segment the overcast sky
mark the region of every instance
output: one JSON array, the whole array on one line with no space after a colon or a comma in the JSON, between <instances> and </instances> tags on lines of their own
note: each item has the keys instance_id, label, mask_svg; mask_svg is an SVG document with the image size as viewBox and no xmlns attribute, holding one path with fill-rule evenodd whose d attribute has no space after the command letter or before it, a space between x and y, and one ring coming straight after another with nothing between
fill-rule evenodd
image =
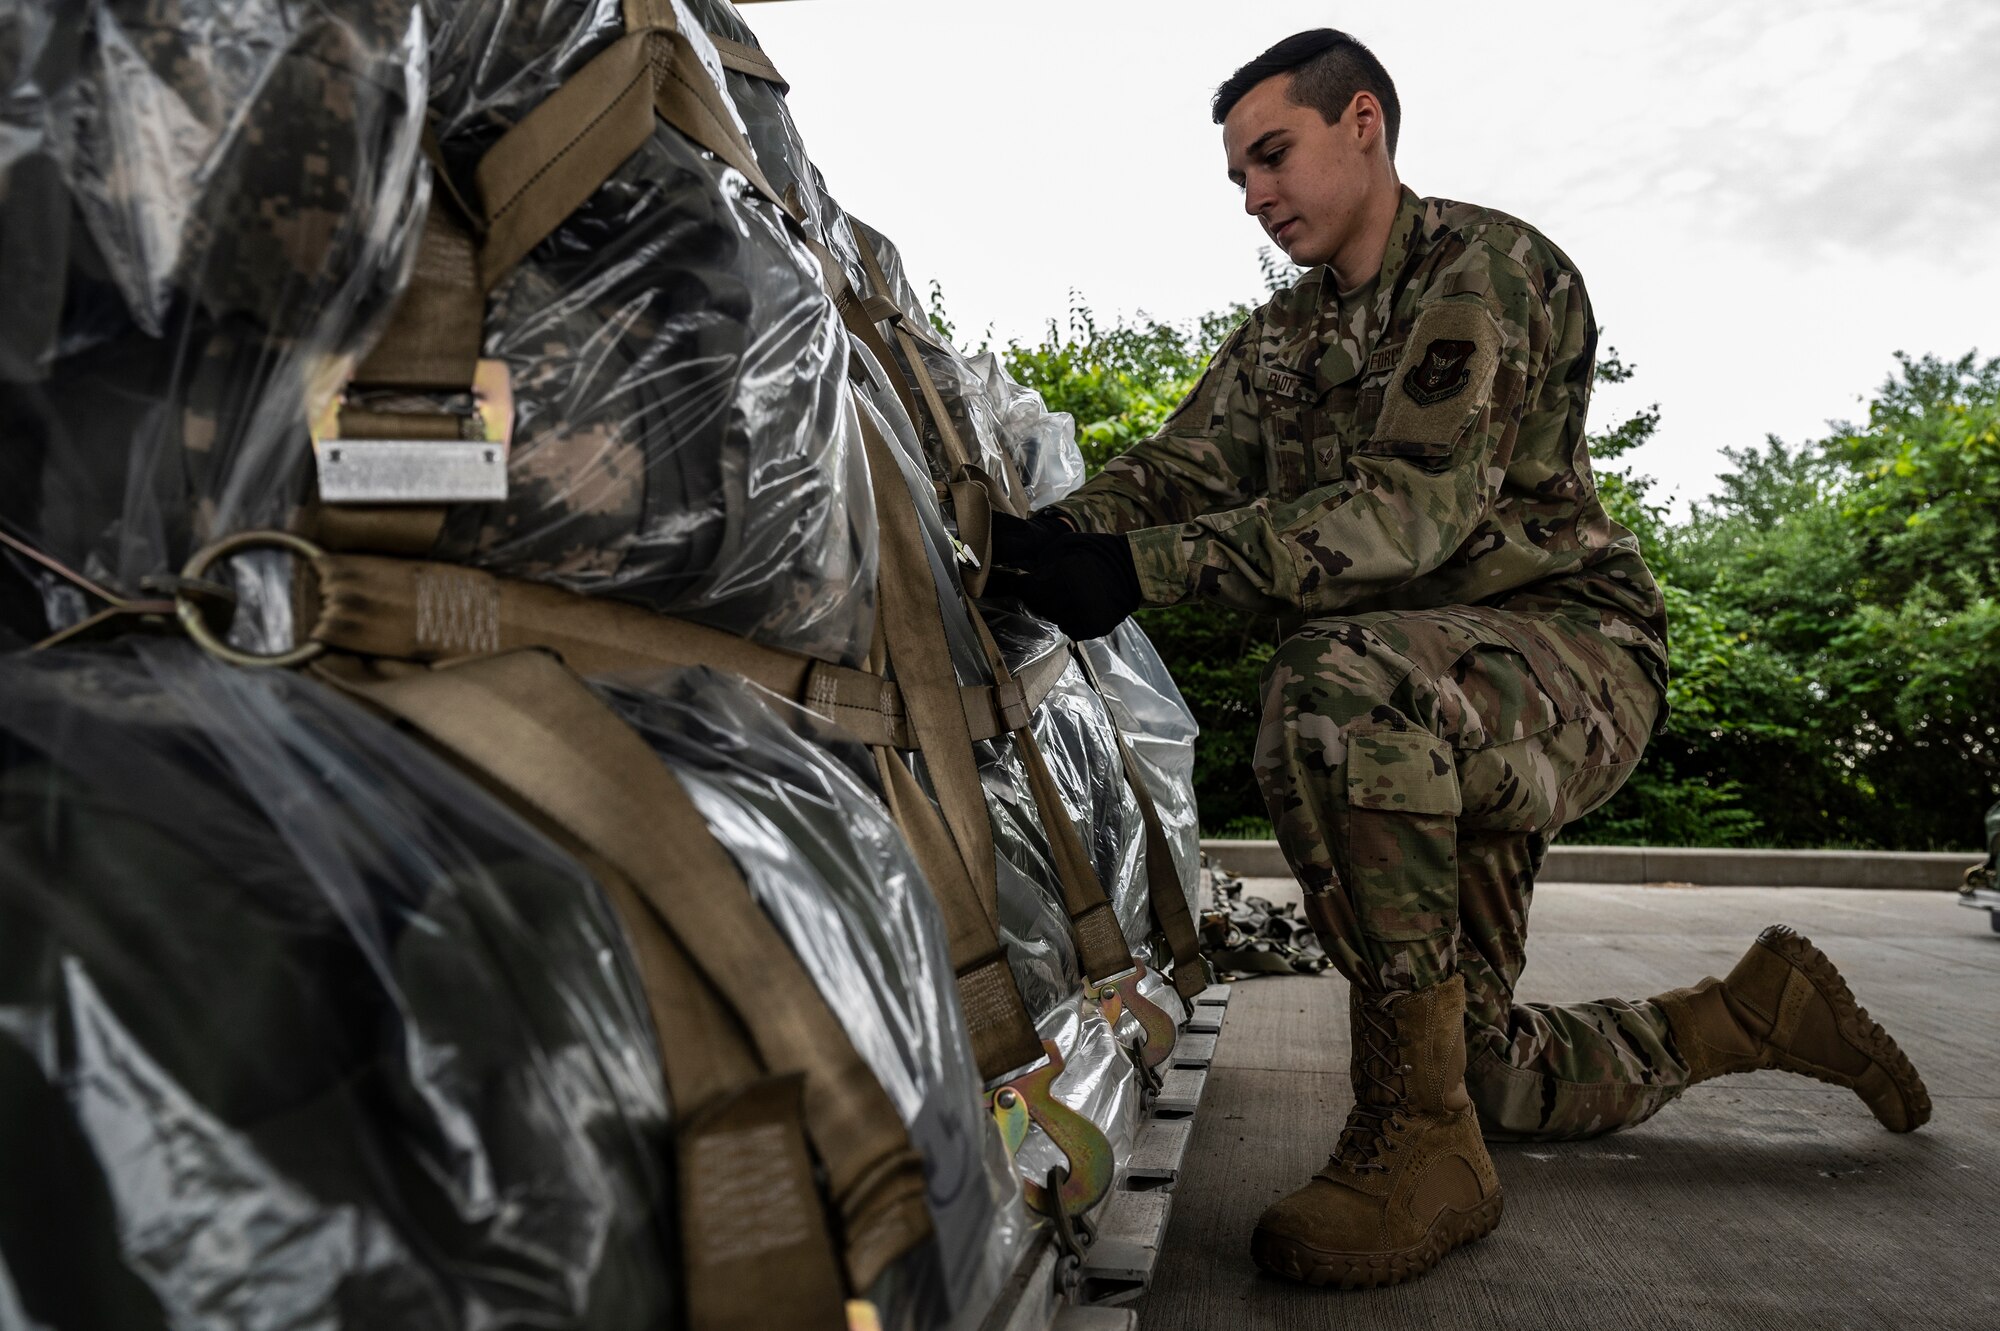
<instances>
[{"instance_id":1,"label":"overcast sky","mask_svg":"<svg viewBox=\"0 0 2000 1331\"><path fill-rule=\"evenodd\" d=\"M1004 4L895 0L793 0L744 8L791 87L793 113L836 198L898 241L919 284L939 279L960 335L1032 336L1077 293L1098 310L1182 319L1262 292L1257 258L1264 239L1228 181L1206 101L1216 82L1278 38L1310 26L1344 27L1373 48L1395 79L1404 109L1397 168L1416 192L1482 203L1535 223L1580 265L1608 343L1639 369L1631 384L1599 393L1592 416L1600 426L1656 400L1665 420L1638 462L1681 501L1710 492L1723 447L1820 436L1829 418L1859 419L1897 351L2000 354L2000 0L1649 0L1649 4L1543 0L1356 5L1259 0L1017 0Z\"/></svg>"}]
</instances>

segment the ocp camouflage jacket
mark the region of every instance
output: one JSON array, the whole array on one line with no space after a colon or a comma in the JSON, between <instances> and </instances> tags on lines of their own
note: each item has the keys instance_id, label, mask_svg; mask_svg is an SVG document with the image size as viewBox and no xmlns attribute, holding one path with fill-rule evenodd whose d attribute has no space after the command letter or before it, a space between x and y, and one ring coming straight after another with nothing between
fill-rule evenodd
<instances>
[{"instance_id":1,"label":"ocp camouflage jacket","mask_svg":"<svg viewBox=\"0 0 2000 1331\"><path fill-rule=\"evenodd\" d=\"M1632 534L1607 516L1592 477L1584 434L1597 334L1582 281L1567 257L1536 230L1499 212L1444 200L1420 198L1405 188L1378 278L1355 293L1337 293L1329 268L1315 268L1248 318L1221 346L1199 384L1155 436L1129 449L1059 507L1088 530L1127 532L1146 604L1169 606L1195 597L1257 611L1309 616L1474 604L1595 610L1606 633L1638 650L1660 681L1666 664L1664 603Z\"/></svg>"}]
</instances>

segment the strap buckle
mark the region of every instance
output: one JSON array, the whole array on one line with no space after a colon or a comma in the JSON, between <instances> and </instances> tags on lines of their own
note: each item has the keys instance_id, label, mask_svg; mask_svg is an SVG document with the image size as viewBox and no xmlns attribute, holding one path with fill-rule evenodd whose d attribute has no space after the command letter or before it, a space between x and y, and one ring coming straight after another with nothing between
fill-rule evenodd
<instances>
[{"instance_id":1,"label":"strap buckle","mask_svg":"<svg viewBox=\"0 0 2000 1331\"><path fill-rule=\"evenodd\" d=\"M1052 1040L1042 1040L1045 1058L996 1087L988 1096L989 1109L1012 1157L1018 1153L1032 1122L1068 1160L1067 1171L1052 1171L1048 1182L1022 1181L1024 1200L1032 1211L1044 1216L1079 1217L1094 1207L1110 1190L1116 1167L1111 1145L1096 1124L1054 1098L1052 1086L1065 1067L1059 1046Z\"/></svg>"},{"instance_id":2,"label":"strap buckle","mask_svg":"<svg viewBox=\"0 0 2000 1331\"><path fill-rule=\"evenodd\" d=\"M508 455L516 415L509 370L504 361L484 358L477 363L466 409L421 413L382 412L384 419L367 427L381 433L358 436L343 433L343 414L353 406L353 385L331 400L311 426L320 501L330 504L435 504L502 501L508 495ZM449 435L428 437L441 421L449 424ZM411 421L407 437L397 437L397 421Z\"/></svg>"},{"instance_id":3,"label":"strap buckle","mask_svg":"<svg viewBox=\"0 0 2000 1331\"><path fill-rule=\"evenodd\" d=\"M1177 1038L1176 1024L1166 1011L1140 992L1140 982L1148 972L1144 963L1136 963L1131 970L1100 981L1086 982L1085 995L1099 1004L1104 1015L1115 1033L1121 1015L1129 1012L1136 1020L1145 1036L1139 1053L1146 1068L1156 1069L1169 1058Z\"/></svg>"}]
</instances>

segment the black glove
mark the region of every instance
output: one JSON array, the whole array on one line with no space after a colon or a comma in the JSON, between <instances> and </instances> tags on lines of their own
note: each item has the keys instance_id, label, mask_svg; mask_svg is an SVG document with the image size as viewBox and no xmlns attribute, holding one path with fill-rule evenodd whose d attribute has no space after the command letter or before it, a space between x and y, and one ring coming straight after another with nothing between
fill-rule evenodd
<instances>
[{"instance_id":1,"label":"black glove","mask_svg":"<svg viewBox=\"0 0 2000 1331\"><path fill-rule=\"evenodd\" d=\"M1069 521L1050 510L1042 510L1023 520L996 509L991 514L990 559L994 568L1032 572L1037 568L1047 547L1059 537L1073 533L1075 529Z\"/></svg>"},{"instance_id":2,"label":"black glove","mask_svg":"<svg viewBox=\"0 0 2000 1331\"><path fill-rule=\"evenodd\" d=\"M1111 632L1142 604L1142 594L1126 536L1073 532L1059 536L1042 547L1039 564L1032 572L1012 578L989 580L988 594L1016 595L1036 614L1055 623L1070 637L1078 641L1101 637Z\"/></svg>"}]
</instances>

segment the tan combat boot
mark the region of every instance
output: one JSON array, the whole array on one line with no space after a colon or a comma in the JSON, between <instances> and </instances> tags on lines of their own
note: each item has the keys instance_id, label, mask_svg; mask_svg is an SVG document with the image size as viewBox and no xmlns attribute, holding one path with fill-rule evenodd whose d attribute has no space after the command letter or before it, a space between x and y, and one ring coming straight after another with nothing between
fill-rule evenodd
<instances>
[{"instance_id":1,"label":"tan combat boot","mask_svg":"<svg viewBox=\"0 0 2000 1331\"><path fill-rule=\"evenodd\" d=\"M1677 1049L1690 1068L1691 1084L1725 1074L1767 1068L1783 1069L1854 1090L1885 1127L1903 1133L1924 1124L1932 1109L1923 1081L1892 1038L1858 1005L1833 963L1804 937L1783 924L1767 927L1724 981L1709 977L1693 987L1675 990L1654 999L1666 1013Z\"/></svg>"},{"instance_id":2,"label":"tan combat boot","mask_svg":"<svg viewBox=\"0 0 2000 1331\"><path fill-rule=\"evenodd\" d=\"M1252 1240L1252 1256L1262 1268L1309 1284L1359 1288L1398 1283L1426 1272L1446 1251L1492 1232L1501 1217L1502 1193L1464 1083L1464 984L1458 976L1423 990L1367 999L1356 992L1349 1008L1353 1045L1351 1069L1357 1101L1328 1164L1305 1187L1271 1206L1259 1221Z\"/></svg>"}]
</instances>

